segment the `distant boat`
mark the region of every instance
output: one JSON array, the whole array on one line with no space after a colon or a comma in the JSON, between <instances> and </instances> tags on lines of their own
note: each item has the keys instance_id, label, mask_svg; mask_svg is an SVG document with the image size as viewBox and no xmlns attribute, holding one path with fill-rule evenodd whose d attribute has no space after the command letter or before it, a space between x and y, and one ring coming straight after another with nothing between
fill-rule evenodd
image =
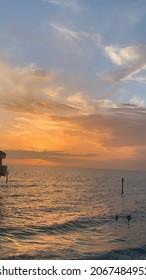
<instances>
[{"instance_id":1,"label":"distant boat","mask_svg":"<svg viewBox=\"0 0 146 280\"><path fill-rule=\"evenodd\" d=\"M6 184L8 180L8 167L4 165L2 165L2 161L5 157L6 159L6 153L2 151L0 151L0 177L3 176L7 177L6 178Z\"/></svg>"}]
</instances>

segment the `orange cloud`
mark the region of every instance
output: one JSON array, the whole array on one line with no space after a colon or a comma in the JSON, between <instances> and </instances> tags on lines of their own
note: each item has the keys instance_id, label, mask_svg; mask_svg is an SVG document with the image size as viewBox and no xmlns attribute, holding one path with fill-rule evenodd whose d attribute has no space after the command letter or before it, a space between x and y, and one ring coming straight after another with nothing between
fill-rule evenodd
<instances>
[{"instance_id":1,"label":"orange cloud","mask_svg":"<svg viewBox=\"0 0 146 280\"><path fill-rule=\"evenodd\" d=\"M143 101L136 98L131 100L131 103L123 104L113 104L110 100L106 99L101 100L91 99L82 92L71 93L66 94L64 86L58 87L55 83L55 79L51 80L53 75L34 66L23 67L21 68L14 67L1 61L0 66L1 81L0 98L0 128L1 132L0 147L8 152L8 158L9 162L33 164L38 165L84 166L100 167L104 168L113 167L124 166L124 159L127 162L139 160L142 166L146 157L146 133L145 129L146 117L146 109Z\"/></svg>"}]
</instances>

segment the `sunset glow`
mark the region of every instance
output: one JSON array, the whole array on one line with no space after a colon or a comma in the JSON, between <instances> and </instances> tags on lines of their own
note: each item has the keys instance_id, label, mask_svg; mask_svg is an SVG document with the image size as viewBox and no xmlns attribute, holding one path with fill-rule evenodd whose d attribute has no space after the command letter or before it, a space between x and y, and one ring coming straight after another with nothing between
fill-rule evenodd
<instances>
[{"instance_id":1,"label":"sunset glow","mask_svg":"<svg viewBox=\"0 0 146 280\"><path fill-rule=\"evenodd\" d=\"M146 2L142 0L138 1L112 1L56 0L21 0L7 0L1 2L0 33L0 128L1 132L0 141L0 149L7 153L6 164L19 164L57 166L71 166L101 168L132 169L145 170L146 166L146 97L145 93L146 73L145 13L146 9Z\"/></svg>"}]
</instances>

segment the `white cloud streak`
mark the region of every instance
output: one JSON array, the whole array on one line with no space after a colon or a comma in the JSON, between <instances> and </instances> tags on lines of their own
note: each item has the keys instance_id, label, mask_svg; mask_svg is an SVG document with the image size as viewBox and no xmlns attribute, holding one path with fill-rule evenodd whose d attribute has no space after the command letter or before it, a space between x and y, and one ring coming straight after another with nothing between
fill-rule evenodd
<instances>
[{"instance_id":1,"label":"white cloud streak","mask_svg":"<svg viewBox=\"0 0 146 280\"><path fill-rule=\"evenodd\" d=\"M84 8L78 3L80 2L73 0L44 0L44 1L49 3L50 4L57 5L55 6L60 6L66 8L68 8L74 10L80 10Z\"/></svg>"},{"instance_id":2,"label":"white cloud streak","mask_svg":"<svg viewBox=\"0 0 146 280\"><path fill-rule=\"evenodd\" d=\"M68 38L73 39L81 39L80 33L78 32L76 32L70 29L65 26L60 25L56 24L54 24L52 23L51 25L54 29Z\"/></svg>"},{"instance_id":3,"label":"white cloud streak","mask_svg":"<svg viewBox=\"0 0 146 280\"><path fill-rule=\"evenodd\" d=\"M100 46L102 38L102 36L98 33L91 33L87 32L77 31L71 29L66 26L64 26L60 24L58 24L52 23L51 25L53 28L55 30L67 38L67 39L72 40L85 40L85 39L89 40L95 44L95 45Z\"/></svg>"},{"instance_id":4,"label":"white cloud streak","mask_svg":"<svg viewBox=\"0 0 146 280\"><path fill-rule=\"evenodd\" d=\"M137 46L132 46L123 48L119 48L114 46L108 46L104 47L105 54L110 58L111 62L115 64L115 65L119 67L113 72L108 75L107 76L107 80L111 81L112 82L117 82L121 80L127 80L132 78L132 77L140 72L146 68L146 45L139 45Z\"/></svg>"}]
</instances>

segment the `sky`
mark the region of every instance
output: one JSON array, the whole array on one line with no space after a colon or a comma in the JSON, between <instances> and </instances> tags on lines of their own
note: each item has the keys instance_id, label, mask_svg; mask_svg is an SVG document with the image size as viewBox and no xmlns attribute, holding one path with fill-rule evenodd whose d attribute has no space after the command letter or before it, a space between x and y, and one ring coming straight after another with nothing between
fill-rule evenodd
<instances>
[{"instance_id":1,"label":"sky","mask_svg":"<svg viewBox=\"0 0 146 280\"><path fill-rule=\"evenodd\" d=\"M145 29L146 23L146 0L140 0L30 0L1 0L0 17L0 149L7 153L6 163L16 165L20 164L37 165L103 168L141 170L146 170L146 39Z\"/></svg>"}]
</instances>

